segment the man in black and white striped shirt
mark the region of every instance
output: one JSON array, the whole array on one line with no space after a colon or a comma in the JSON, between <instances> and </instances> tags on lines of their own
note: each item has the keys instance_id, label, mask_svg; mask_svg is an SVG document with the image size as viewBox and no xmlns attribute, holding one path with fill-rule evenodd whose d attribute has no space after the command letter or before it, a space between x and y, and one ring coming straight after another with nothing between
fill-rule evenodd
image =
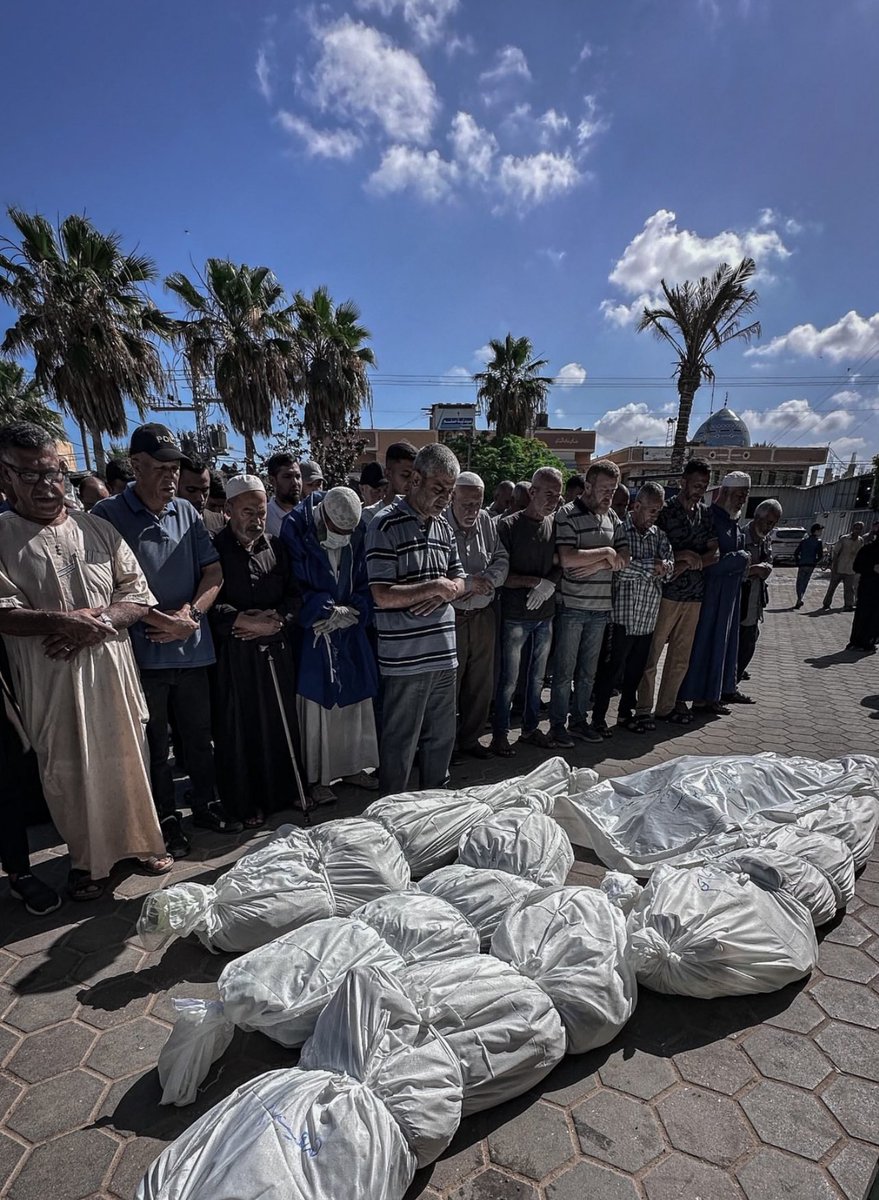
<instances>
[{"instance_id":1,"label":"man in black and white striped shirt","mask_svg":"<svg viewBox=\"0 0 879 1200\"><path fill-rule=\"evenodd\" d=\"M380 781L384 794L404 791L418 751L421 788L438 788L445 783L456 734L456 653L454 601L464 592L464 576L451 527L443 516L459 473L459 462L448 448L436 442L421 449L415 459L408 497L400 497L375 517L366 534L367 571L376 613L379 667L382 678L382 731L380 749Z\"/></svg>"}]
</instances>

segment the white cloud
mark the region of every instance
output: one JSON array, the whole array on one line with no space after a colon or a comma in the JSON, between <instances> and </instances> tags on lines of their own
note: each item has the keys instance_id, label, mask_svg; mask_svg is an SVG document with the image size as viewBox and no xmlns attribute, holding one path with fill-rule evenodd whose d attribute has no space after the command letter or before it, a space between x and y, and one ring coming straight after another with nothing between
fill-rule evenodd
<instances>
[{"instance_id":1,"label":"white cloud","mask_svg":"<svg viewBox=\"0 0 879 1200\"><path fill-rule=\"evenodd\" d=\"M630 403L618 409L606 412L595 424L597 440L603 452L613 449L617 449L640 442L652 445L665 445L668 426L667 418L651 412L646 403Z\"/></svg>"},{"instance_id":2,"label":"white cloud","mask_svg":"<svg viewBox=\"0 0 879 1200\"><path fill-rule=\"evenodd\" d=\"M258 88L263 97L266 101L271 102L272 96L272 74L269 56L269 46L259 47L255 68Z\"/></svg>"},{"instance_id":3,"label":"white cloud","mask_svg":"<svg viewBox=\"0 0 879 1200\"><path fill-rule=\"evenodd\" d=\"M545 258L556 267L560 267L567 254L566 250L559 250L549 247L544 248L539 248L536 253Z\"/></svg>"},{"instance_id":4,"label":"white cloud","mask_svg":"<svg viewBox=\"0 0 879 1200\"><path fill-rule=\"evenodd\" d=\"M449 139L452 145L454 158L468 176L484 182L490 177L498 144L494 135L478 125L474 118L466 112L459 111L453 119Z\"/></svg>"},{"instance_id":5,"label":"white cloud","mask_svg":"<svg viewBox=\"0 0 879 1200\"><path fill-rule=\"evenodd\" d=\"M507 155L501 159L498 177L499 186L510 204L521 210L528 208L569 191L580 183L584 177L569 150L560 154L543 151L534 155L519 157Z\"/></svg>"},{"instance_id":6,"label":"white cloud","mask_svg":"<svg viewBox=\"0 0 879 1200\"><path fill-rule=\"evenodd\" d=\"M595 95L585 95L584 100L584 115L578 123L577 128L577 143L582 148L586 148L590 142L609 128L609 118L600 112Z\"/></svg>"},{"instance_id":7,"label":"white cloud","mask_svg":"<svg viewBox=\"0 0 879 1200\"><path fill-rule=\"evenodd\" d=\"M429 139L440 105L435 86L415 55L397 46L387 37L375 29L346 16L329 25L315 30L321 50L314 72L314 102L322 111L353 120L364 126L378 126L391 141L423 144Z\"/></svg>"},{"instance_id":8,"label":"white cloud","mask_svg":"<svg viewBox=\"0 0 879 1200\"><path fill-rule=\"evenodd\" d=\"M467 368L460 366L454 366L444 373L446 376L454 378L462 378L471 379L472 373Z\"/></svg>"},{"instance_id":9,"label":"white cloud","mask_svg":"<svg viewBox=\"0 0 879 1200\"><path fill-rule=\"evenodd\" d=\"M443 34L446 23L459 6L459 0L356 0L356 7L361 10L377 10L383 17L388 17L398 10L420 44L426 46L434 44Z\"/></svg>"},{"instance_id":10,"label":"white cloud","mask_svg":"<svg viewBox=\"0 0 879 1200\"><path fill-rule=\"evenodd\" d=\"M458 166L443 159L437 150L426 151L403 145L392 145L384 153L380 164L367 181L367 188L379 196L410 190L426 201L435 202L449 198L459 175Z\"/></svg>"},{"instance_id":11,"label":"white cloud","mask_svg":"<svg viewBox=\"0 0 879 1200\"><path fill-rule=\"evenodd\" d=\"M555 108L550 108L537 119L541 130L541 140L545 145L554 141L570 127L570 120L566 113L558 112Z\"/></svg>"},{"instance_id":12,"label":"white cloud","mask_svg":"<svg viewBox=\"0 0 879 1200\"><path fill-rule=\"evenodd\" d=\"M559 422L566 420L567 415L564 409L558 407L553 410L553 415L556 421Z\"/></svg>"},{"instance_id":13,"label":"white cloud","mask_svg":"<svg viewBox=\"0 0 879 1200\"><path fill-rule=\"evenodd\" d=\"M846 432L854 423L856 414L848 411L848 406L859 398L857 392L839 392L828 403L835 406L815 411L808 399L790 399L763 411L747 410L741 414L755 439L773 441L777 439L786 444L799 444L813 440L822 445L832 438Z\"/></svg>"},{"instance_id":14,"label":"white cloud","mask_svg":"<svg viewBox=\"0 0 879 1200\"><path fill-rule=\"evenodd\" d=\"M525 55L521 49L510 44L497 51L494 66L482 72L479 77L479 81L484 84L495 84L511 77L519 77L525 80L531 80L531 75Z\"/></svg>"},{"instance_id":15,"label":"white cloud","mask_svg":"<svg viewBox=\"0 0 879 1200\"><path fill-rule=\"evenodd\" d=\"M593 48L589 42L585 42L582 47L580 52L578 61L582 62L586 61L593 56Z\"/></svg>"},{"instance_id":16,"label":"white cloud","mask_svg":"<svg viewBox=\"0 0 879 1200\"><path fill-rule=\"evenodd\" d=\"M311 156L346 160L351 158L361 145L361 140L357 134L347 129L328 130L315 128L309 121L285 110L280 110L277 115L277 120L285 131L303 139L307 153Z\"/></svg>"},{"instance_id":17,"label":"white cloud","mask_svg":"<svg viewBox=\"0 0 879 1200\"><path fill-rule=\"evenodd\" d=\"M494 352L490 345L486 343L474 351L472 357L474 362L478 364L482 367L494 358Z\"/></svg>"},{"instance_id":18,"label":"white cloud","mask_svg":"<svg viewBox=\"0 0 879 1200\"><path fill-rule=\"evenodd\" d=\"M575 362L571 362L562 366L556 375L554 381L557 386L564 387L579 385L585 382L587 375L586 369L579 363Z\"/></svg>"},{"instance_id":19,"label":"white cloud","mask_svg":"<svg viewBox=\"0 0 879 1200\"><path fill-rule=\"evenodd\" d=\"M824 357L833 362L858 359L879 350L879 312L865 319L852 309L833 324L820 329L810 323L796 326L787 333L773 338L767 345L746 350L746 355L763 358L787 355L805 357Z\"/></svg>"}]
</instances>

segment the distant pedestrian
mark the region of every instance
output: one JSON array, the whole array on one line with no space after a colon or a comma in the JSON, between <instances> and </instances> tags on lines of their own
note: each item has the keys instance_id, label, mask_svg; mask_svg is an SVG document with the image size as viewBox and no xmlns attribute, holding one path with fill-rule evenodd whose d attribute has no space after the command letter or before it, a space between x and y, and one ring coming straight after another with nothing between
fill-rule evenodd
<instances>
[{"instance_id":1,"label":"distant pedestrian","mask_svg":"<svg viewBox=\"0 0 879 1200\"><path fill-rule=\"evenodd\" d=\"M376 511L386 503L386 496L388 481L381 465L377 462L364 464L361 470L357 486L363 507L378 505Z\"/></svg>"},{"instance_id":2,"label":"distant pedestrian","mask_svg":"<svg viewBox=\"0 0 879 1200\"><path fill-rule=\"evenodd\" d=\"M361 498L352 489L339 487L309 496L296 509L282 531L282 539L290 556L293 573L303 591L298 621L301 630L297 682L297 707L310 800L318 805L336 802L333 784L340 779L351 785L372 790L380 785L373 772L379 763L373 700L379 687L375 658L365 631L373 613L367 577Z\"/></svg>"},{"instance_id":3,"label":"distant pedestrian","mask_svg":"<svg viewBox=\"0 0 879 1200\"><path fill-rule=\"evenodd\" d=\"M290 453L281 452L271 456L266 463L266 469L274 495L268 502L266 529L267 535L279 537L283 520L299 502L302 494L302 478L300 465Z\"/></svg>"},{"instance_id":4,"label":"distant pedestrian","mask_svg":"<svg viewBox=\"0 0 879 1200\"><path fill-rule=\"evenodd\" d=\"M555 515L562 489L562 474L554 468L540 468L534 474L530 488L530 499L526 508L500 518L497 523L498 536L509 556L509 570L501 592L500 668L495 699L491 752L502 757L511 757L516 752L509 742L512 703L523 659L526 663L525 704L519 741L544 748L551 746L549 738L539 728L541 694L552 638L556 588L561 576L555 544Z\"/></svg>"},{"instance_id":5,"label":"distant pedestrian","mask_svg":"<svg viewBox=\"0 0 879 1200\"><path fill-rule=\"evenodd\" d=\"M105 471L105 476L110 496L120 494L130 482L134 481L134 474L128 456L122 457L114 456L108 459Z\"/></svg>"},{"instance_id":6,"label":"distant pedestrian","mask_svg":"<svg viewBox=\"0 0 879 1200\"><path fill-rule=\"evenodd\" d=\"M873 521L873 522L870 532L865 535L864 540L866 545L870 545L879 540L879 519L878 519Z\"/></svg>"},{"instance_id":7,"label":"distant pedestrian","mask_svg":"<svg viewBox=\"0 0 879 1200\"><path fill-rule=\"evenodd\" d=\"M211 479L211 472L208 464L197 458L183 458L180 463L180 472L178 482L177 495L192 504L199 516L203 518L210 493Z\"/></svg>"},{"instance_id":8,"label":"distant pedestrian","mask_svg":"<svg viewBox=\"0 0 879 1200\"><path fill-rule=\"evenodd\" d=\"M411 443L403 441L390 444L386 449L384 475L387 482L384 496L363 507L362 520L367 527L379 512L400 497L405 497L408 493L413 472L415 459L418 452Z\"/></svg>"},{"instance_id":9,"label":"distant pedestrian","mask_svg":"<svg viewBox=\"0 0 879 1200\"><path fill-rule=\"evenodd\" d=\"M583 474L574 474L566 481L564 492L563 503L568 504L581 496L585 488L585 480Z\"/></svg>"},{"instance_id":10,"label":"distant pedestrian","mask_svg":"<svg viewBox=\"0 0 879 1200\"><path fill-rule=\"evenodd\" d=\"M435 442L421 449L414 461L407 496L397 498L371 522L366 535L367 568L378 633L378 659L382 682L382 717L380 781L384 794L405 791L417 753L421 788L444 787L455 739L456 648L453 602L464 592L464 580L452 529L442 515L450 500L459 471L458 460L447 447Z\"/></svg>"},{"instance_id":11,"label":"distant pedestrian","mask_svg":"<svg viewBox=\"0 0 879 1200\"><path fill-rule=\"evenodd\" d=\"M641 487L623 525L629 548L629 564L612 576L613 601L609 654L600 664L595 682L592 728L603 737L611 736L606 717L613 690L621 688L617 722L640 734L655 727L649 715L640 717L635 715L637 692L649 656L653 633L662 600L662 584L674 572L674 557L668 539L655 523L664 502L664 489L657 483L648 482Z\"/></svg>"},{"instance_id":12,"label":"distant pedestrian","mask_svg":"<svg viewBox=\"0 0 879 1200\"><path fill-rule=\"evenodd\" d=\"M629 489L621 483L615 490L611 503L611 509L616 514L620 521L624 521L629 511L630 499L631 499Z\"/></svg>"},{"instance_id":13,"label":"distant pedestrian","mask_svg":"<svg viewBox=\"0 0 879 1200\"><path fill-rule=\"evenodd\" d=\"M84 511L89 512L101 500L105 498L110 494L106 484L98 475L86 475L80 482L78 490L81 504Z\"/></svg>"},{"instance_id":14,"label":"distant pedestrian","mask_svg":"<svg viewBox=\"0 0 879 1200\"><path fill-rule=\"evenodd\" d=\"M454 603L456 627L457 670L458 752L476 758L490 758L492 753L478 741L488 717L494 685L494 665L496 636L495 591L505 582L508 571L508 553L487 510L483 509L484 485L480 476L472 472L462 472L457 479L450 507L446 515L455 535L459 559L465 574L465 591Z\"/></svg>"},{"instance_id":15,"label":"distant pedestrian","mask_svg":"<svg viewBox=\"0 0 879 1200\"><path fill-rule=\"evenodd\" d=\"M854 569L859 578L856 609L852 623L848 649L858 650L868 654L875 654L879 640L879 539L875 539L859 551L854 561Z\"/></svg>"},{"instance_id":16,"label":"distant pedestrian","mask_svg":"<svg viewBox=\"0 0 879 1200\"><path fill-rule=\"evenodd\" d=\"M767 499L759 504L745 530L744 549L748 552L750 564L742 583L738 656L737 660L736 689L723 695L722 702L749 704L755 702L752 697L741 691L738 685L744 678L755 651L765 608L768 602L768 580L772 572L772 533L782 516L782 506L777 500Z\"/></svg>"},{"instance_id":17,"label":"distant pedestrian","mask_svg":"<svg viewBox=\"0 0 879 1200\"><path fill-rule=\"evenodd\" d=\"M531 501L531 489L533 485L533 481L524 480L516 483L514 487L510 502L504 514L505 516L509 516L526 509Z\"/></svg>"},{"instance_id":18,"label":"distant pedestrian","mask_svg":"<svg viewBox=\"0 0 879 1200\"><path fill-rule=\"evenodd\" d=\"M552 690L550 705L550 737L555 747L573 747L575 738L600 742L603 736L589 725L588 712L603 638L611 618L613 575L629 565L629 545L623 525L610 506L619 482L619 468L609 460L599 460L588 467L583 495L563 508L557 513L555 534L557 551L563 571L558 591Z\"/></svg>"},{"instance_id":19,"label":"distant pedestrian","mask_svg":"<svg viewBox=\"0 0 879 1200\"><path fill-rule=\"evenodd\" d=\"M322 467L317 462L310 460L304 460L299 464L302 483L301 496L303 500L313 493L324 490L324 475Z\"/></svg>"},{"instance_id":20,"label":"distant pedestrian","mask_svg":"<svg viewBox=\"0 0 879 1200\"><path fill-rule=\"evenodd\" d=\"M794 560L797 567L795 610L803 607L805 594L813 573L822 560L824 553L824 546L820 536L824 528L820 523L816 523L811 526L809 535L799 542L794 553Z\"/></svg>"},{"instance_id":21,"label":"distant pedestrian","mask_svg":"<svg viewBox=\"0 0 879 1200\"><path fill-rule=\"evenodd\" d=\"M822 604L822 609L826 610L830 608L836 590L841 582L843 586L844 606L843 611L854 611L859 577L854 568L854 559L865 544L863 539L864 523L859 521L853 524L850 532L838 540L833 550L831 558L831 573L829 583Z\"/></svg>"},{"instance_id":22,"label":"distant pedestrian","mask_svg":"<svg viewBox=\"0 0 879 1200\"><path fill-rule=\"evenodd\" d=\"M727 716L730 711L721 701L721 696L737 691L736 685L742 580L750 565L750 559L744 548L745 536L738 523L746 506L751 484L750 476L740 471L732 471L724 477L709 511L718 547L719 557L717 562L704 569L705 588L688 669L678 693L679 701L693 700L693 712Z\"/></svg>"},{"instance_id":23,"label":"distant pedestrian","mask_svg":"<svg viewBox=\"0 0 879 1200\"><path fill-rule=\"evenodd\" d=\"M486 510L491 518L496 520L505 514L510 504L515 484L510 480L502 480L497 485L494 491L492 503Z\"/></svg>"}]
</instances>

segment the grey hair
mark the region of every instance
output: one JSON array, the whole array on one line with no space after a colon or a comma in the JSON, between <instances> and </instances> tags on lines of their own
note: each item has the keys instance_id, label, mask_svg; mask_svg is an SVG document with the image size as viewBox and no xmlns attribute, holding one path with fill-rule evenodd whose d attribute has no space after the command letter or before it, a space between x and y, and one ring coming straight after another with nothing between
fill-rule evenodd
<instances>
[{"instance_id":1,"label":"grey hair","mask_svg":"<svg viewBox=\"0 0 879 1200\"><path fill-rule=\"evenodd\" d=\"M458 459L448 447L440 443L431 443L419 449L413 464L413 470L425 477L441 474L457 477L460 472L460 465Z\"/></svg>"},{"instance_id":2,"label":"grey hair","mask_svg":"<svg viewBox=\"0 0 879 1200\"><path fill-rule=\"evenodd\" d=\"M537 469L532 476L531 483L532 486L537 486L550 480L557 483L561 486L563 482L563 478L561 473L558 469L544 466Z\"/></svg>"},{"instance_id":3,"label":"grey hair","mask_svg":"<svg viewBox=\"0 0 879 1200\"><path fill-rule=\"evenodd\" d=\"M767 499L760 502L754 511L755 518L766 512L772 511L780 516L783 511L781 503L774 499Z\"/></svg>"},{"instance_id":4,"label":"grey hair","mask_svg":"<svg viewBox=\"0 0 879 1200\"><path fill-rule=\"evenodd\" d=\"M652 481L647 481L640 487L636 496L636 500L640 500L647 497L658 497L663 503L665 499L665 490L659 483Z\"/></svg>"},{"instance_id":5,"label":"grey hair","mask_svg":"<svg viewBox=\"0 0 879 1200\"><path fill-rule=\"evenodd\" d=\"M41 450L47 446L51 446L53 450L56 449L55 439L44 429L31 422L14 422L0 427L0 452L8 449Z\"/></svg>"}]
</instances>

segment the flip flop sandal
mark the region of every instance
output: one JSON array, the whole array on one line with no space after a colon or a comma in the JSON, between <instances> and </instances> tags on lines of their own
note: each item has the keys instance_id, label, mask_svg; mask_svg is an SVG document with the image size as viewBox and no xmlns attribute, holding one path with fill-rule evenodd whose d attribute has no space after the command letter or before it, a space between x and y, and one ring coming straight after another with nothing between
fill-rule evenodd
<instances>
[{"instance_id":1,"label":"flip flop sandal","mask_svg":"<svg viewBox=\"0 0 879 1200\"><path fill-rule=\"evenodd\" d=\"M156 876L164 875L171 871L175 861L172 855L167 854L162 856L152 855L145 859L138 860L141 868L147 875Z\"/></svg>"},{"instance_id":2,"label":"flip flop sandal","mask_svg":"<svg viewBox=\"0 0 879 1200\"><path fill-rule=\"evenodd\" d=\"M694 715L689 712L681 712L674 710L668 714L664 715L657 714L656 719L672 724L683 725L689 725L693 723ZM697 709L693 711L702 711Z\"/></svg>"},{"instance_id":3,"label":"flip flop sandal","mask_svg":"<svg viewBox=\"0 0 879 1200\"><path fill-rule=\"evenodd\" d=\"M107 880L93 880L88 872L82 869L71 869L68 876L67 891L71 900L79 902L92 901L99 899L105 892Z\"/></svg>"}]
</instances>

